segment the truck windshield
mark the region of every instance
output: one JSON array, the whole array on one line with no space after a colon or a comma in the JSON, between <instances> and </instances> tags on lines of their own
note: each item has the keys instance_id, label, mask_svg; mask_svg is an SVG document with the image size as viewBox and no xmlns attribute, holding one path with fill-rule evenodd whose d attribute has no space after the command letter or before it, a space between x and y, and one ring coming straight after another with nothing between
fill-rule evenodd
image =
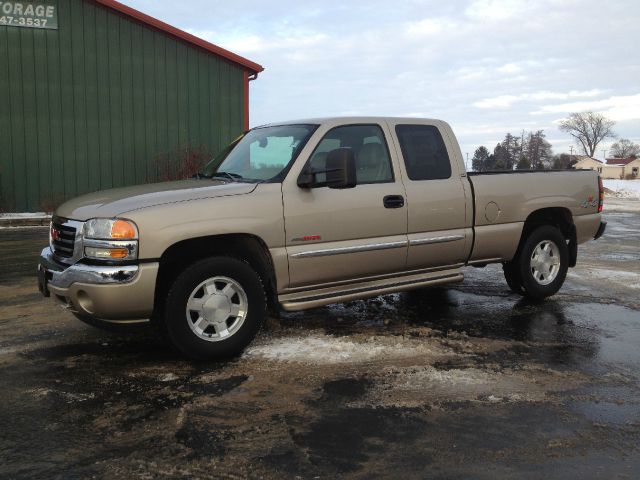
<instances>
[{"instance_id":1,"label":"truck windshield","mask_svg":"<svg viewBox=\"0 0 640 480\"><path fill-rule=\"evenodd\" d=\"M210 162L206 166L201 176L226 178L231 180L255 182L281 181L289 168L318 125L311 125L301 124L264 127L252 129L228 146Z\"/></svg>"}]
</instances>

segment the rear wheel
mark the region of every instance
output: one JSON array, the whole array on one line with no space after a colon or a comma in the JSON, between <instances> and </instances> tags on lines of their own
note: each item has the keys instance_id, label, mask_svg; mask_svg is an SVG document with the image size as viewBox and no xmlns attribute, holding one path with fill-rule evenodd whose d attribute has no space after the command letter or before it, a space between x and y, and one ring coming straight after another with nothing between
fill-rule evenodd
<instances>
[{"instance_id":1,"label":"rear wheel","mask_svg":"<svg viewBox=\"0 0 640 480\"><path fill-rule=\"evenodd\" d=\"M556 293L564 283L568 269L569 257L567 244L563 234L555 227L547 225L538 227L530 233L519 253L517 263L519 267L518 271L525 296L534 299L543 299Z\"/></svg>"},{"instance_id":2,"label":"rear wheel","mask_svg":"<svg viewBox=\"0 0 640 480\"><path fill-rule=\"evenodd\" d=\"M256 335L266 316L266 303L264 289L259 275L245 262L239 259L227 257L211 257L200 261L189 267L179 274L169 292L166 302L164 318L167 337L173 345L187 357L198 360L230 357L239 354Z\"/></svg>"}]
</instances>

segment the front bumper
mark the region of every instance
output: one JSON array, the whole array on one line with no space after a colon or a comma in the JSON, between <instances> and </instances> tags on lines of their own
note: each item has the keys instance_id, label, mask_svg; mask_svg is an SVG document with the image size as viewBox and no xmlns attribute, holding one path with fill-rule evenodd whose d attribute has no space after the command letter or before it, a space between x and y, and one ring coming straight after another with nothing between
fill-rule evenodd
<instances>
[{"instance_id":1,"label":"front bumper","mask_svg":"<svg viewBox=\"0 0 640 480\"><path fill-rule=\"evenodd\" d=\"M42 249L38 265L38 287L45 297L52 294L69 309L76 313L106 320L127 320L149 318L153 311L156 278L159 264L155 262L136 265L110 266L101 266L76 263L70 266L62 265L54 260L51 248Z\"/></svg>"}]
</instances>

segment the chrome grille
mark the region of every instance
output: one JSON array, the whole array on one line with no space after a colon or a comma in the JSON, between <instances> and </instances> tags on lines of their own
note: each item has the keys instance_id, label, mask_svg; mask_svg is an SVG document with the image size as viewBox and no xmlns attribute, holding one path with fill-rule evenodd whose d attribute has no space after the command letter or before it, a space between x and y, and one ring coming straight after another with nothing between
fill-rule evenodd
<instances>
[{"instance_id":1,"label":"chrome grille","mask_svg":"<svg viewBox=\"0 0 640 480\"><path fill-rule=\"evenodd\" d=\"M51 245L54 254L60 257L67 258L73 258L76 238L76 228L67 224L63 224L59 219L54 219L51 224L51 229L50 233L51 241Z\"/></svg>"}]
</instances>

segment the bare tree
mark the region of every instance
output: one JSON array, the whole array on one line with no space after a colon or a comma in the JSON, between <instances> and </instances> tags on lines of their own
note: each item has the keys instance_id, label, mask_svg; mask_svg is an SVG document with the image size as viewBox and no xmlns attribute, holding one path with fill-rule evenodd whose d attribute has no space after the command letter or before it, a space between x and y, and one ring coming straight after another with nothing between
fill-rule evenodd
<instances>
[{"instance_id":1,"label":"bare tree","mask_svg":"<svg viewBox=\"0 0 640 480\"><path fill-rule=\"evenodd\" d=\"M634 156L638 156L640 153L640 145L637 144L627 139L621 138L616 142L612 144L611 149L613 157L618 158L626 158Z\"/></svg>"},{"instance_id":2,"label":"bare tree","mask_svg":"<svg viewBox=\"0 0 640 480\"><path fill-rule=\"evenodd\" d=\"M553 162L552 167L553 169L564 170L569 169L577 163L573 155L565 154L567 153L562 153L553 157Z\"/></svg>"},{"instance_id":3,"label":"bare tree","mask_svg":"<svg viewBox=\"0 0 640 480\"><path fill-rule=\"evenodd\" d=\"M590 111L581 113L573 113L566 119L560 122L560 130L568 133L575 138L577 144L582 147L584 154L593 157L599 143L606 138L614 138L615 135L612 129L615 124L615 122L606 118L601 114Z\"/></svg>"}]
</instances>

